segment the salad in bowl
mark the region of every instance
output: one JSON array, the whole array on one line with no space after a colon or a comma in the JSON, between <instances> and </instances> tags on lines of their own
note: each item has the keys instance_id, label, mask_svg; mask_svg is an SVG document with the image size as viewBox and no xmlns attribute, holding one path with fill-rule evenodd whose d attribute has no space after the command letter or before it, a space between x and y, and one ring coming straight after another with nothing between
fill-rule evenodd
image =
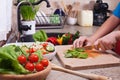
<instances>
[{"instance_id":1,"label":"salad in bowl","mask_svg":"<svg viewBox=\"0 0 120 80\"><path fill-rule=\"evenodd\" d=\"M56 54L56 52L54 44L50 42L26 42L22 43L11 43L4 45L6 46L10 45L14 45L18 46L23 50L28 53L32 53L36 52L41 51L42 56L47 59L50 60L52 60Z\"/></svg>"},{"instance_id":2,"label":"salad in bowl","mask_svg":"<svg viewBox=\"0 0 120 80\"><path fill-rule=\"evenodd\" d=\"M38 43L34 42L35 43L29 42L31 43L13 43L7 44L2 47L0 47L0 79L5 80L32 80L36 78L38 78L35 80L41 79L45 79L50 71L51 69L51 64L49 60L53 58L48 57L50 56L48 55L54 54L55 56L55 48L53 44L46 42L36 42Z\"/></svg>"}]
</instances>

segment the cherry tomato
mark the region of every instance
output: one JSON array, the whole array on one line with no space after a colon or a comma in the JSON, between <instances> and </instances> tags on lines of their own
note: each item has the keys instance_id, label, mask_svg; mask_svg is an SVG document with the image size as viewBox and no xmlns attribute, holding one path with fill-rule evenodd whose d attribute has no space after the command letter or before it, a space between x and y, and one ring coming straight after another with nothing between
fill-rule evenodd
<instances>
[{"instance_id":1,"label":"cherry tomato","mask_svg":"<svg viewBox=\"0 0 120 80\"><path fill-rule=\"evenodd\" d=\"M43 59L39 62L45 67L47 67L49 63L47 59Z\"/></svg>"},{"instance_id":2,"label":"cherry tomato","mask_svg":"<svg viewBox=\"0 0 120 80\"><path fill-rule=\"evenodd\" d=\"M49 44L47 43L43 43L42 45L46 50L46 46Z\"/></svg>"},{"instance_id":3,"label":"cherry tomato","mask_svg":"<svg viewBox=\"0 0 120 80\"><path fill-rule=\"evenodd\" d=\"M39 58L38 55L33 53L33 55L32 53L29 57L29 61L33 63L36 62L38 62Z\"/></svg>"},{"instance_id":4,"label":"cherry tomato","mask_svg":"<svg viewBox=\"0 0 120 80\"><path fill-rule=\"evenodd\" d=\"M44 66L40 63L36 64L35 67L36 71L40 71L44 70Z\"/></svg>"},{"instance_id":5,"label":"cherry tomato","mask_svg":"<svg viewBox=\"0 0 120 80\"><path fill-rule=\"evenodd\" d=\"M27 64L26 62L25 69L26 69L30 71L34 71L34 67L35 68L33 63L28 62Z\"/></svg>"},{"instance_id":6,"label":"cherry tomato","mask_svg":"<svg viewBox=\"0 0 120 80\"><path fill-rule=\"evenodd\" d=\"M25 56L23 55L19 55L21 56L17 56L19 57L17 58L20 64L25 64L27 60Z\"/></svg>"},{"instance_id":7,"label":"cherry tomato","mask_svg":"<svg viewBox=\"0 0 120 80\"><path fill-rule=\"evenodd\" d=\"M43 56L44 55L48 53L45 51L42 52Z\"/></svg>"},{"instance_id":8,"label":"cherry tomato","mask_svg":"<svg viewBox=\"0 0 120 80\"><path fill-rule=\"evenodd\" d=\"M29 53L33 53L37 50L34 48L30 48L29 51Z\"/></svg>"}]
</instances>

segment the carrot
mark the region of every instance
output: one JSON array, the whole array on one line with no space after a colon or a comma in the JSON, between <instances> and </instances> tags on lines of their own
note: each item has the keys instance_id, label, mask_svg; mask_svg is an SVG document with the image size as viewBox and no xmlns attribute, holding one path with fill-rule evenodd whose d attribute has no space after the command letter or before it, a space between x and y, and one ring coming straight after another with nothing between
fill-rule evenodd
<instances>
[{"instance_id":1,"label":"carrot","mask_svg":"<svg viewBox=\"0 0 120 80\"><path fill-rule=\"evenodd\" d=\"M88 57L90 57L94 58L100 55L100 53L96 51L91 50L87 50L85 51L88 55Z\"/></svg>"}]
</instances>

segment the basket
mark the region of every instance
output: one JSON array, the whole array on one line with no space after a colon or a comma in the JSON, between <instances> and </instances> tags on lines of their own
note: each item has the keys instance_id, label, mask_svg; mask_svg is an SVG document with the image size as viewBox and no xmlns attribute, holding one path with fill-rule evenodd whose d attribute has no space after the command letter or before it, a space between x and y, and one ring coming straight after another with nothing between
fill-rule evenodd
<instances>
[{"instance_id":1,"label":"basket","mask_svg":"<svg viewBox=\"0 0 120 80\"><path fill-rule=\"evenodd\" d=\"M51 63L49 61L49 64L45 69L41 71L36 73L28 74L22 75L24 74L20 75L8 74L0 74L0 80L42 80L46 79L46 78L51 70Z\"/></svg>"}]
</instances>

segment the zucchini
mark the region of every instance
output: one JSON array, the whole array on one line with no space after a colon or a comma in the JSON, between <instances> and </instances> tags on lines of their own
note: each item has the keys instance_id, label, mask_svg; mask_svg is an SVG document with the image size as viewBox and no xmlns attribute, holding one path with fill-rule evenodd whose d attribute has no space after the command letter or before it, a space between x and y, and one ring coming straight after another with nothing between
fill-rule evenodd
<instances>
[{"instance_id":1,"label":"zucchini","mask_svg":"<svg viewBox=\"0 0 120 80\"><path fill-rule=\"evenodd\" d=\"M46 48L47 51L52 52L55 50L54 46L50 45L49 44Z\"/></svg>"}]
</instances>

